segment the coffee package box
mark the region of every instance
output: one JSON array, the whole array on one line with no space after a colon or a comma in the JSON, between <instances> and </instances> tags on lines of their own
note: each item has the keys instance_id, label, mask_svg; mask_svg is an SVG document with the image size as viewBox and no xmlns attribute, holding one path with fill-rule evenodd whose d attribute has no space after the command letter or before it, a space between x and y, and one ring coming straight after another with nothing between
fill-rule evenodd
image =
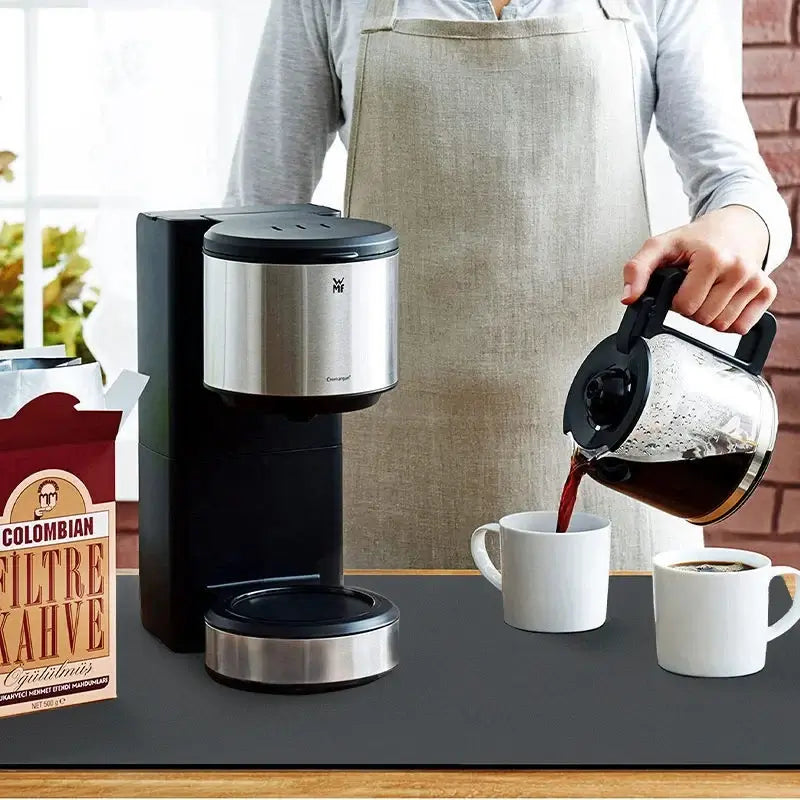
<instances>
[{"instance_id":1,"label":"coffee package box","mask_svg":"<svg viewBox=\"0 0 800 800\"><path fill-rule=\"evenodd\" d=\"M115 442L120 428L137 401L147 379L135 373L125 373L105 392L99 366L61 359L18 359L16 364L0 353L0 616L0 717L57 708L116 697Z\"/></svg>"}]
</instances>

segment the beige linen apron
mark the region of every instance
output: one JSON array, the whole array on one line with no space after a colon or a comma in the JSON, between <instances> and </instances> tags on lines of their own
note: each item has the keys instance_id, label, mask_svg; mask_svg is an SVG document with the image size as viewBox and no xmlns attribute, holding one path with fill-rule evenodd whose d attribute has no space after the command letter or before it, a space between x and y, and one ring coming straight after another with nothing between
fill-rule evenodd
<instances>
[{"instance_id":1,"label":"beige linen apron","mask_svg":"<svg viewBox=\"0 0 800 800\"><path fill-rule=\"evenodd\" d=\"M345 214L392 223L400 235L399 355L401 383L371 410L345 416L345 564L352 568L458 568L471 566L469 537L476 526L519 510L556 509L572 448L562 432L563 403L574 372L594 345L617 329L621 316L622 266L649 235L629 30L624 5L616 0L587 0L586 14L504 22L397 20L395 0L371 0L365 17L356 81L356 101L349 148ZM653 551L702 542L702 531L585 480L577 506L613 520L612 565L616 568L648 568Z\"/></svg>"}]
</instances>

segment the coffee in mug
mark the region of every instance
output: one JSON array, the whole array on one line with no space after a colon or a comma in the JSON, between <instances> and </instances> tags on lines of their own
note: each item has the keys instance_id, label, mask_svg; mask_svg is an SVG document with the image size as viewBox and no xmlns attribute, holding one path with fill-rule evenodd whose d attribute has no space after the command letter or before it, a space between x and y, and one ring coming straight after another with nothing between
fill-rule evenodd
<instances>
[{"instance_id":1,"label":"coffee in mug","mask_svg":"<svg viewBox=\"0 0 800 800\"><path fill-rule=\"evenodd\" d=\"M692 572L701 572L720 573L739 572L754 569L751 565L740 562L720 562L699 561L695 562L685 562L672 565L672 568Z\"/></svg>"}]
</instances>

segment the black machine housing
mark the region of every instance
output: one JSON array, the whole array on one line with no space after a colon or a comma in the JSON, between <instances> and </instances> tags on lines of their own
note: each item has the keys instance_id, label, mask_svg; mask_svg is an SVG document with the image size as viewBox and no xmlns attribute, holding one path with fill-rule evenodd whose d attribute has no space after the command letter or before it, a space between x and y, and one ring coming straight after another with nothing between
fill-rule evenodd
<instances>
[{"instance_id":1,"label":"black machine housing","mask_svg":"<svg viewBox=\"0 0 800 800\"><path fill-rule=\"evenodd\" d=\"M232 407L203 385L203 238L210 227L233 216L251 213L297 213L298 205L221 209L139 215L137 226L138 336L139 370L151 379L139 405L140 443L139 561L142 620L145 628L176 652L202 652L204 648L204 614L219 598L247 590L296 583L342 585L342 439L340 414L326 414L303 422L253 409ZM309 213L338 217L334 209L306 206Z\"/></svg>"}]
</instances>

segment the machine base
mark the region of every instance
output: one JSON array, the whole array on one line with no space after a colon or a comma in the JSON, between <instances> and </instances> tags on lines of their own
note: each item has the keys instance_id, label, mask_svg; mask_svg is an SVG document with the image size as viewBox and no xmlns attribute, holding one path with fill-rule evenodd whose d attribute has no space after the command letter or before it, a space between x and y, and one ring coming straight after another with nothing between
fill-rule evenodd
<instances>
[{"instance_id":1,"label":"machine base","mask_svg":"<svg viewBox=\"0 0 800 800\"><path fill-rule=\"evenodd\" d=\"M310 584L260 589L221 599L207 612L205 620L206 636L205 663L207 672L218 682L241 689L278 693L307 693L338 690L370 682L393 670L398 664L399 611L389 600L371 592L340 586L323 586Z\"/></svg>"}]
</instances>

